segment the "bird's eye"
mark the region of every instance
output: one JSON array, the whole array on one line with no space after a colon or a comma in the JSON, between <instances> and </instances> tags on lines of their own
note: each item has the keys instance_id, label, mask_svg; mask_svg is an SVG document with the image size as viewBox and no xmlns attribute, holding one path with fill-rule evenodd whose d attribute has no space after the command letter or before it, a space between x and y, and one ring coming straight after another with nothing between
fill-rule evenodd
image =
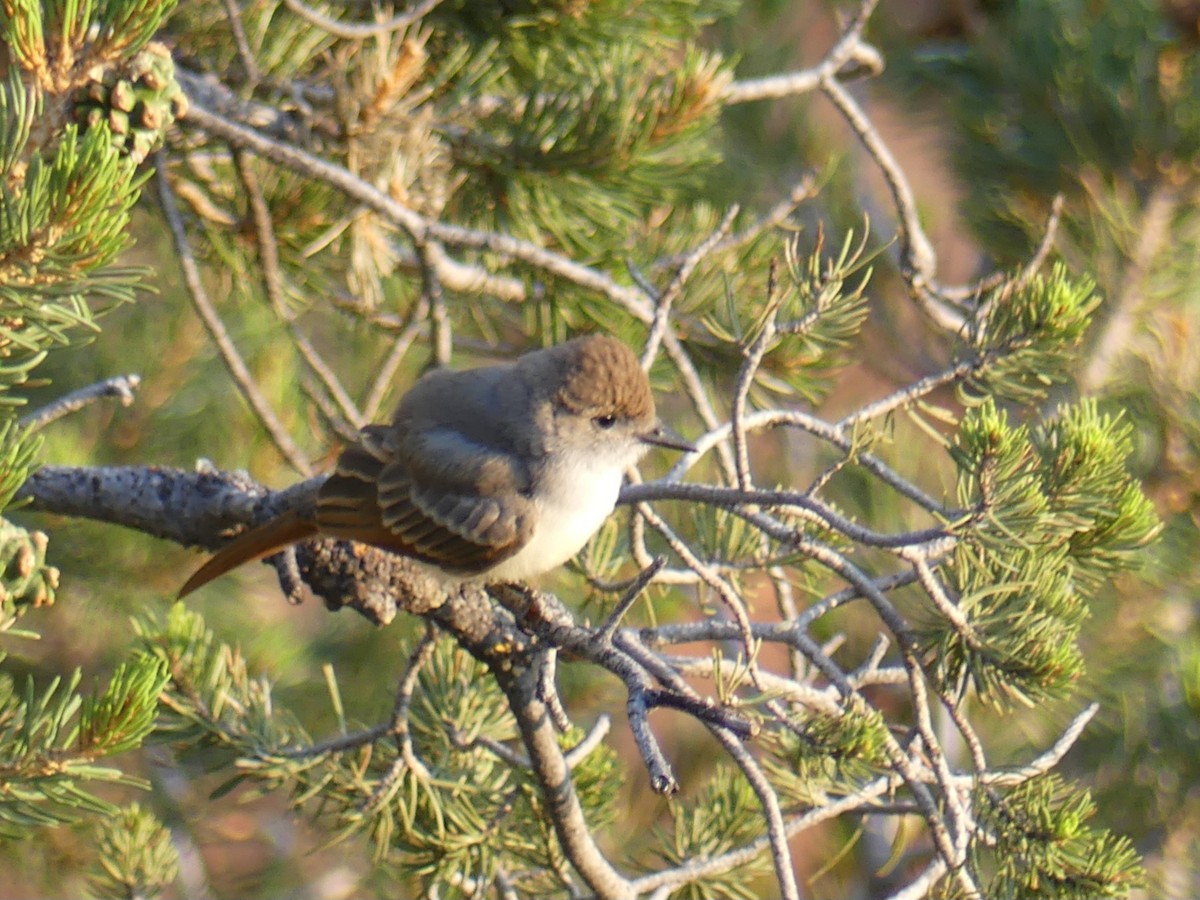
<instances>
[{"instance_id":1,"label":"bird's eye","mask_svg":"<svg viewBox=\"0 0 1200 900\"><path fill-rule=\"evenodd\" d=\"M605 415L596 416L593 420L596 425L602 429L611 429L615 423L617 419L615 415L611 414L603 414Z\"/></svg>"}]
</instances>

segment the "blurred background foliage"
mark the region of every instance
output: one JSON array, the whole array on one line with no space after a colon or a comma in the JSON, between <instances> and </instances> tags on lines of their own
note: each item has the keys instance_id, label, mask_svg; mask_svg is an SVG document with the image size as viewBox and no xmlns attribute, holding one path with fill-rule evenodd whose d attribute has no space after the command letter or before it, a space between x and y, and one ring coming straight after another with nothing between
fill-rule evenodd
<instances>
[{"instance_id":1,"label":"blurred background foliage","mask_svg":"<svg viewBox=\"0 0 1200 900\"><path fill-rule=\"evenodd\" d=\"M1083 629L1083 649L1088 661L1084 689L1102 698L1103 711L1070 758L1072 771L1094 785L1100 819L1133 836L1149 856L1153 896L1186 897L1196 894L1200 853L1200 725L1197 596L1200 579L1199 483L1200 313L1197 196L1200 184L1200 5L1182 0L1111 2L1020 0L943 10L916 28L893 10L883 47L891 68L889 80L906 112L921 120L944 115L952 172L962 196L957 208L982 249L981 261L1018 260L1038 238L1054 194L1065 196L1065 212L1057 248L1068 265L1095 278L1102 301L1077 378L1080 390L1098 395L1102 409L1121 415L1134 429L1133 465L1167 526L1138 577L1120 577L1104 591Z\"/></svg>"},{"instance_id":2,"label":"blurred background foliage","mask_svg":"<svg viewBox=\"0 0 1200 900\"><path fill-rule=\"evenodd\" d=\"M1082 628L1086 675L1079 694L1101 696L1103 712L1068 759L1070 773L1094 789L1099 818L1149 854L1149 896L1192 898L1200 888L1200 639L1195 600L1200 574L1200 367L1198 353L1200 79L1197 75L1200 7L1185 0L926 0L882 4L868 33L882 47L889 70L863 90L869 111L912 179L947 282L1027 259L1057 192L1067 199L1057 248L1070 268L1095 279L1101 302L1077 380L1133 426L1134 462L1167 526L1143 571L1108 584ZM457 37L450 46L413 44L411 65L439 60L433 90L464 91L461 115L484 128L434 133L419 120L365 131L347 164L429 213L535 236L586 261L648 264L664 253L671 229L648 226L686 214L691 232L714 226L723 203L776 197L810 167L820 171L820 216L850 230L868 209L876 242L888 239L887 202L870 164L828 107L813 97L719 109L710 96L730 74L712 55L726 53L740 79L815 62L837 35L840 4L762 2L651 5L663 18L603 15L632 59L670 45L636 109L602 103L591 120L571 106L541 122L579 137L543 153L535 132L498 153L521 108L475 109L466 95L500 68L532 77L543 88L610 90L623 61L605 56L592 31L564 29L547 48L538 31L556 4L444 2L434 15ZM198 455L278 487L295 480L240 398L179 286L174 250L154 205L132 216L137 243L120 262L153 270L154 292L107 312L89 345L49 356L22 394L34 408L73 388L133 369L145 379L132 407L97 404L48 429L41 458L51 463L192 465ZM319 847L321 837L272 797L241 806L236 795L206 799L227 776L172 767L152 748L123 762L153 793L111 788L117 803L138 798L184 839L181 882L219 896L348 896L364 884L369 855ZM270 570L253 566L228 587L193 598L219 639L240 644L250 670L271 672L276 698L318 736L338 727L322 667L336 670L346 719L372 722L391 706L396 661L423 627L407 618L375 631L355 617L281 603ZM59 603L25 619L43 638L36 643L5 640L8 670L40 679L81 667L85 679L106 680L127 655L130 617L165 608L196 554L111 527L16 514L51 535L51 561L63 574ZM295 204L279 251L292 279L285 302L339 362L339 374L356 389L369 383L380 361L380 342L363 323L374 309L402 318L419 298L389 235L368 220L331 214L329 197L280 175L262 184L271 205ZM222 2L183 3L161 34L181 64L271 86L342 68L346 120L369 121L370 100L405 77L405 59L329 60L329 43L269 0L241 4L260 70L242 73ZM214 299L237 313L235 337L261 386L305 451L318 460L330 451L299 359L277 349L278 316L244 266L248 211L228 172L184 172L227 216L204 219ZM950 342L917 314L880 257L865 336L819 408L830 416L942 367ZM587 321L618 328L603 304L562 284L520 306L492 297L455 316L461 351L537 334L548 342ZM114 876L91 872L90 831L46 828L42 841L0 845L0 896L71 896ZM979 713L998 757L1045 745L1070 717L1065 704L1015 730L998 714ZM631 837L665 813L637 766L621 795ZM843 478L838 500L870 521L895 520L894 502ZM886 878L866 884L843 872L813 882L813 896L872 896ZM377 143L403 139L422 164L412 171L375 171ZM953 491L953 471L926 471L930 456L915 452L896 467L931 490ZM824 465L793 446L776 460L779 480L803 483ZM348 290L367 312L332 315L305 298ZM665 740L686 784L693 736L683 729ZM301 283L307 252L331 245L345 269L322 267ZM844 834L810 847L809 862L830 856ZM830 623L856 638L852 610ZM552 179L568 163L576 174L565 190ZM593 690L566 673L566 694ZM418 374L416 360L395 379L400 387ZM902 437L921 438L912 423L897 421ZM734 797L728 809L733 829L743 811ZM130 827L153 829L130 807ZM866 841L857 865L874 870ZM633 187L615 200L609 181ZM100 846L122 852L112 834Z\"/></svg>"}]
</instances>

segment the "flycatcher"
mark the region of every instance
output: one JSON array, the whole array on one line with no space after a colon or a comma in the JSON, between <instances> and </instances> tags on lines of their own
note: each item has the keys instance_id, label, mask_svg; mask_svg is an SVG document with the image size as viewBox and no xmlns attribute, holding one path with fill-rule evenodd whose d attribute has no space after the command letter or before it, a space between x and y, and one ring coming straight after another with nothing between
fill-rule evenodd
<instances>
[{"instance_id":1,"label":"flycatcher","mask_svg":"<svg viewBox=\"0 0 1200 900\"><path fill-rule=\"evenodd\" d=\"M653 444L684 451L692 447L665 434L658 421L648 379L630 348L608 336L588 336L521 356L515 362L459 372L438 369L423 375L401 400L390 425L369 425L339 457L335 471L320 488L314 509L288 512L240 535L210 558L181 588L181 597L243 563L273 554L291 544L318 536L361 542L417 560L455 582L520 581L553 569L577 553L614 509L625 470Z\"/></svg>"}]
</instances>

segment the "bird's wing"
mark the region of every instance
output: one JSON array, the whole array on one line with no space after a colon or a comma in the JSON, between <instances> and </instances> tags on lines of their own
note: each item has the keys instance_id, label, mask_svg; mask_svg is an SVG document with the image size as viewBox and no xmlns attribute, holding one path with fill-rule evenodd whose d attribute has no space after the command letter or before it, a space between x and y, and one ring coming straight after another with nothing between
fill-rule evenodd
<instances>
[{"instance_id":1,"label":"bird's wing","mask_svg":"<svg viewBox=\"0 0 1200 900\"><path fill-rule=\"evenodd\" d=\"M527 486L508 455L470 444L457 434L424 433L419 439L409 439L384 425L365 428L359 442L343 451L335 471L319 491L316 517L319 530L334 537L355 540L406 555L456 574L480 573L515 554L530 539L536 520L536 509L523 493Z\"/></svg>"}]
</instances>

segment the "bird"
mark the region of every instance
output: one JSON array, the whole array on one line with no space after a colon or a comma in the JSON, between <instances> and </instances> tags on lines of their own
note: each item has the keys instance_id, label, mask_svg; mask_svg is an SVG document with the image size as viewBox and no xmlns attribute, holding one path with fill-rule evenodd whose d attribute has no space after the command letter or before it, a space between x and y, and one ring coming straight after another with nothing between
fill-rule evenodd
<instances>
[{"instance_id":1,"label":"bird","mask_svg":"<svg viewBox=\"0 0 1200 900\"><path fill-rule=\"evenodd\" d=\"M597 333L526 353L511 362L459 371L437 368L421 376L401 399L389 424L368 424L342 453L310 508L288 511L239 535L208 559L180 588L180 598L242 564L271 555L295 543L320 536L358 542L407 557L447 583L521 582L552 570L576 554L614 510L625 472L653 445L688 452L695 448L665 430L657 416L649 380L629 346L612 337Z\"/></svg>"}]
</instances>

